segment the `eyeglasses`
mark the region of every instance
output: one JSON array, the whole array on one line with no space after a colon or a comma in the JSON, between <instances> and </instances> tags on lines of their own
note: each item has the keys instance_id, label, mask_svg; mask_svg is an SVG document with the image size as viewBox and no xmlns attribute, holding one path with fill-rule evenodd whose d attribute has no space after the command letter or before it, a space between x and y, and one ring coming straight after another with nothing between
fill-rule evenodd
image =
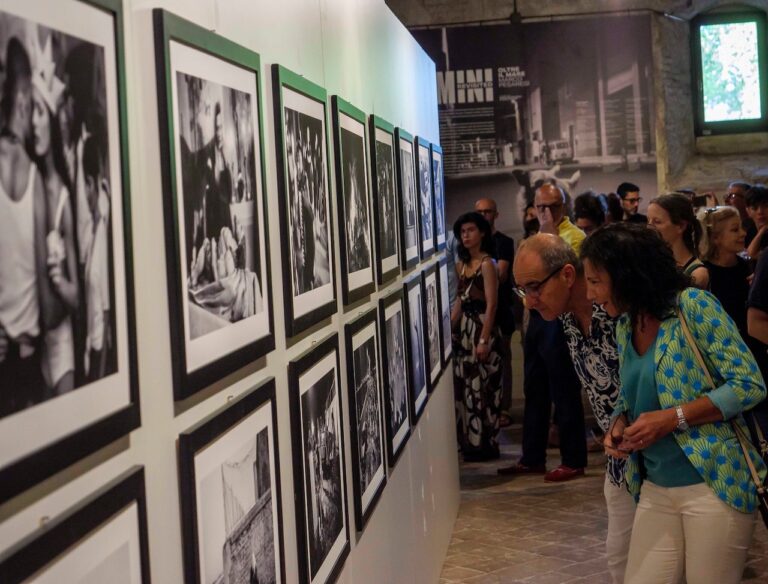
<instances>
[{"instance_id":1,"label":"eyeglasses","mask_svg":"<svg viewBox=\"0 0 768 584\"><path fill-rule=\"evenodd\" d=\"M516 286L512 289L518 297L524 300L527 296L536 297L540 296L543 287L552 277L564 268L567 263L554 270L541 281L532 283L522 286Z\"/></svg>"},{"instance_id":2,"label":"eyeglasses","mask_svg":"<svg viewBox=\"0 0 768 584\"><path fill-rule=\"evenodd\" d=\"M626 198L625 197L624 202L631 203L640 203L638 202L642 201L642 197L638 197L636 198Z\"/></svg>"},{"instance_id":3,"label":"eyeglasses","mask_svg":"<svg viewBox=\"0 0 768 584\"><path fill-rule=\"evenodd\" d=\"M493 215L497 212L496 211L495 209L479 209L475 211L483 215Z\"/></svg>"},{"instance_id":4,"label":"eyeglasses","mask_svg":"<svg viewBox=\"0 0 768 584\"><path fill-rule=\"evenodd\" d=\"M550 212L551 212L562 207L563 203L561 202L558 202L550 204L539 204L535 205L536 211L542 212L549 208Z\"/></svg>"}]
</instances>

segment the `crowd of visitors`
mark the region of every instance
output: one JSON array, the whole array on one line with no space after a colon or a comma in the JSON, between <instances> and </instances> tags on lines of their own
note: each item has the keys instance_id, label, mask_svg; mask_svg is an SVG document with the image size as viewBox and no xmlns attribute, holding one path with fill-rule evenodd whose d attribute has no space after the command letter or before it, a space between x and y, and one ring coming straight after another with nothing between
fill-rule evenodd
<instances>
[{"instance_id":1,"label":"crowd of visitors","mask_svg":"<svg viewBox=\"0 0 768 584\"><path fill-rule=\"evenodd\" d=\"M585 475L587 443L581 392L585 393L602 438L607 457L604 492L608 515L606 554L613 582L652 584L685 581L689 583L739 583L753 534L758 501L750 463L764 482L767 468L754 445L745 439L749 461L736 435L755 438L755 429L768 427L765 376L768 366L768 255L761 252L768 244L768 188L732 182L721 206L713 193L700 198L686 191L651 198L645 215L639 214L640 188L623 182L614 194L583 193L572 200L551 181L535 185L535 201L523 210L524 238L518 247L495 227L499 213L494 200L482 199L455 223L458 291L452 314L455 355L454 376L461 448L466 461L498 459L498 433L510 420L511 377L510 338L514 328L515 304L524 308L527 327L523 327L524 401L521 459L497 470L500 475L543 474L546 481L567 481ZM547 473L546 456L551 423L558 428L561 462Z\"/></svg>"}]
</instances>

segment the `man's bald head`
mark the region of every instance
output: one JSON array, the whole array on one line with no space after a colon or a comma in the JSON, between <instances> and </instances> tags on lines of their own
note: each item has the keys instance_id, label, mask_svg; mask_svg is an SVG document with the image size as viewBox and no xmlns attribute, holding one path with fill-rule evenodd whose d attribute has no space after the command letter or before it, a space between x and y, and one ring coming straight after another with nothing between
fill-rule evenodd
<instances>
[{"instance_id":1,"label":"man's bald head","mask_svg":"<svg viewBox=\"0 0 768 584\"><path fill-rule=\"evenodd\" d=\"M527 253L538 257L541 262L544 271L549 272L567 264L573 265L578 274L582 271L581 263L573 248L560 237L556 235L540 233L523 240L518 249L515 260L516 265L521 258L524 260Z\"/></svg>"},{"instance_id":2,"label":"man's bald head","mask_svg":"<svg viewBox=\"0 0 768 584\"><path fill-rule=\"evenodd\" d=\"M498 216L497 204L495 200L490 198L482 198L475 202L475 211L481 214L489 223L493 231L495 228L495 220Z\"/></svg>"},{"instance_id":3,"label":"man's bald head","mask_svg":"<svg viewBox=\"0 0 768 584\"><path fill-rule=\"evenodd\" d=\"M564 191L556 185L551 183L545 183L538 187L535 193L534 203L541 222L547 209L551 214L554 225L558 225L565 215L565 209L566 197Z\"/></svg>"}]
</instances>

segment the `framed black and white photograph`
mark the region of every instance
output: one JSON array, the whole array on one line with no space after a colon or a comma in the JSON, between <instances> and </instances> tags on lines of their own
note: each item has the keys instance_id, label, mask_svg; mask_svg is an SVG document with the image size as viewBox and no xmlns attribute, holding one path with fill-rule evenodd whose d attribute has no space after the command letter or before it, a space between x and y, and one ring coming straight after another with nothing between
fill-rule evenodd
<instances>
[{"instance_id":1,"label":"framed black and white photograph","mask_svg":"<svg viewBox=\"0 0 768 584\"><path fill-rule=\"evenodd\" d=\"M398 147L396 159L398 180L398 211L399 217L401 262L404 269L410 268L417 264L420 258L419 205L417 189L414 146L413 136L400 128L396 128L395 135Z\"/></svg>"},{"instance_id":2,"label":"framed black and white photograph","mask_svg":"<svg viewBox=\"0 0 768 584\"><path fill-rule=\"evenodd\" d=\"M411 429L410 416L409 384L408 365L408 356L406 346L406 321L403 300L403 291L399 289L379 301L379 316L381 333L382 375L387 437L387 450L389 466L394 466L410 436Z\"/></svg>"},{"instance_id":3,"label":"framed black and white photograph","mask_svg":"<svg viewBox=\"0 0 768 584\"><path fill-rule=\"evenodd\" d=\"M362 532L386 485L386 468L384 446L384 434L378 360L378 344L379 340L375 308L345 326L348 399L350 414L350 438L353 462L352 466L353 476L355 515L357 530Z\"/></svg>"},{"instance_id":4,"label":"framed black and white photograph","mask_svg":"<svg viewBox=\"0 0 768 584\"><path fill-rule=\"evenodd\" d=\"M412 425L416 423L420 417L428 398L430 383L427 356L425 350L425 322L421 273L417 273L403 284L406 315L406 344L408 352L408 371L410 387Z\"/></svg>"},{"instance_id":5,"label":"framed black and white photograph","mask_svg":"<svg viewBox=\"0 0 768 584\"><path fill-rule=\"evenodd\" d=\"M387 283L399 275L400 267L397 187L395 135L394 126L377 116L370 116L370 149L371 155L374 231L374 238L376 254L377 280L380 285Z\"/></svg>"},{"instance_id":6,"label":"framed black and white photograph","mask_svg":"<svg viewBox=\"0 0 768 584\"><path fill-rule=\"evenodd\" d=\"M435 144L431 144L432 173L432 183L434 195L433 199L434 205L434 223L435 247L437 251L443 250L446 246L446 239L447 231L445 215L445 193L444 186L443 155L442 148Z\"/></svg>"},{"instance_id":7,"label":"framed black and white photograph","mask_svg":"<svg viewBox=\"0 0 768 584\"><path fill-rule=\"evenodd\" d=\"M144 472L143 467L137 466L127 471L60 516L52 520L0 556L0 583L9 584L33 582L37 584L56 584L75 582L79 584L150 584L150 573Z\"/></svg>"},{"instance_id":8,"label":"framed black and white photograph","mask_svg":"<svg viewBox=\"0 0 768 584\"><path fill-rule=\"evenodd\" d=\"M289 363L288 374L291 422L299 575L301 584L321 584L334 582L338 577L350 550L346 487L338 338L334 333Z\"/></svg>"},{"instance_id":9,"label":"framed black and white photograph","mask_svg":"<svg viewBox=\"0 0 768 584\"><path fill-rule=\"evenodd\" d=\"M272 350L275 346L272 310L264 177L264 159L262 129L260 60L259 55L161 9L154 10L156 43L159 111L161 132L170 325L175 399L184 399Z\"/></svg>"},{"instance_id":10,"label":"framed black and white photograph","mask_svg":"<svg viewBox=\"0 0 768 584\"><path fill-rule=\"evenodd\" d=\"M337 96L333 96L332 100L337 202L338 212L342 294L344 304L349 304L370 295L375 290L373 256L373 247L371 239L371 211L368 181L368 163L366 154L367 134L365 113Z\"/></svg>"},{"instance_id":11,"label":"framed black and white photograph","mask_svg":"<svg viewBox=\"0 0 768 584\"><path fill-rule=\"evenodd\" d=\"M430 390L434 388L442 370L442 350L440 329L441 325L438 283L438 264L434 263L422 271L422 280L425 323L424 332L425 351Z\"/></svg>"},{"instance_id":12,"label":"framed black and white photograph","mask_svg":"<svg viewBox=\"0 0 768 584\"><path fill-rule=\"evenodd\" d=\"M449 301L450 293L449 289L448 264L447 259L444 257L439 260L439 281L440 303L441 335L443 366L447 364L452 354L452 345L451 312L452 308Z\"/></svg>"},{"instance_id":13,"label":"framed black and white photograph","mask_svg":"<svg viewBox=\"0 0 768 584\"><path fill-rule=\"evenodd\" d=\"M3 105L0 121L0 346L0 503L140 426L132 265L131 220L122 8L119 2L67 0L57 3L54 11L46 0L4 0L0 9L0 98Z\"/></svg>"},{"instance_id":14,"label":"framed black and white photograph","mask_svg":"<svg viewBox=\"0 0 768 584\"><path fill-rule=\"evenodd\" d=\"M285 569L282 530L280 473L278 456L275 381L271 378L179 436L179 458L184 554L185 583L194 584L216 584L231 582L276 584L285 582Z\"/></svg>"},{"instance_id":15,"label":"framed black and white photograph","mask_svg":"<svg viewBox=\"0 0 768 584\"><path fill-rule=\"evenodd\" d=\"M422 259L430 257L435 252L435 240L434 211L432 181L432 160L430 148L430 143L421 137L417 137L415 141L417 159L416 163L418 190L420 255Z\"/></svg>"},{"instance_id":16,"label":"framed black and white photograph","mask_svg":"<svg viewBox=\"0 0 768 584\"><path fill-rule=\"evenodd\" d=\"M335 313L337 308L334 275L331 207L328 178L326 91L303 77L276 64L272 66L274 99L281 236L286 328L288 336L294 336Z\"/></svg>"}]
</instances>

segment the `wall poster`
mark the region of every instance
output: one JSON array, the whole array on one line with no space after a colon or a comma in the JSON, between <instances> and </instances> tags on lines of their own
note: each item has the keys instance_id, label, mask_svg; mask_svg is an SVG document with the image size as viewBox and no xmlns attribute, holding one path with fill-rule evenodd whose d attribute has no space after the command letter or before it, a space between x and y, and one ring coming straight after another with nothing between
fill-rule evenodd
<instances>
[{"instance_id":1,"label":"wall poster","mask_svg":"<svg viewBox=\"0 0 768 584\"><path fill-rule=\"evenodd\" d=\"M370 126L369 130L372 174L373 211L377 268L377 280L380 285L388 282L398 275L400 266L397 185L397 179L395 158L397 154L393 125L376 116L370 116Z\"/></svg>"}]
</instances>

